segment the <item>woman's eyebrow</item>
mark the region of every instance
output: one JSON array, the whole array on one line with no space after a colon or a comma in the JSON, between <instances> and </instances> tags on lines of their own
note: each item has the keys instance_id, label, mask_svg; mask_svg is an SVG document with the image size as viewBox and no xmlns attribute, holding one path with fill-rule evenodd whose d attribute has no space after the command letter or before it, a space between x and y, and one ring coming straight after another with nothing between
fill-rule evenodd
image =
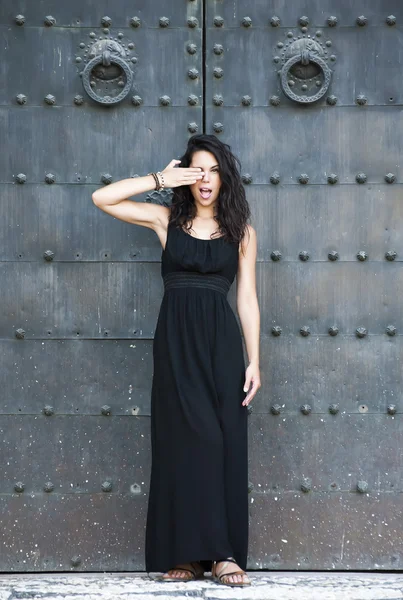
<instances>
[{"instance_id":1,"label":"woman's eyebrow","mask_svg":"<svg viewBox=\"0 0 403 600\"><path fill-rule=\"evenodd\" d=\"M190 168L202 168L200 169L204 170L203 167L199 167L198 165L192 165L194 164L190 165ZM214 165L211 167L209 168L212 169L220 166L217 164L215 165Z\"/></svg>"}]
</instances>

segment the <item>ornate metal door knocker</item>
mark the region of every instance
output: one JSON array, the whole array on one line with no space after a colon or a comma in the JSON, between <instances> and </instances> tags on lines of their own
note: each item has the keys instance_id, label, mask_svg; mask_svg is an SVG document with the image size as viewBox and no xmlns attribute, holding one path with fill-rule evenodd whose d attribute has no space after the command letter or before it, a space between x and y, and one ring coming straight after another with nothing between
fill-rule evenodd
<instances>
[{"instance_id":1,"label":"ornate metal door knocker","mask_svg":"<svg viewBox=\"0 0 403 600\"><path fill-rule=\"evenodd\" d=\"M329 88L332 72L327 64L328 56L328 51L325 45L314 39L305 37L295 38L294 36L284 47L281 58L283 65L279 72L281 87L284 93L289 99L302 104L307 104L312 103L322 98Z\"/></svg>"},{"instance_id":2,"label":"ornate metal door knocker","mask_svg":"<svg viewBox=\"0 0 403 600\"><path fill-rule=\"evenodd\" d=\"M131 43L128 44L129 51L125 49L122 44L115 40L109 38L96 41L89 47L85 53L85 57L88 62L80 74L85 91L96 102L103 105L113 105L119 103L129 94L132 87L133 79L133 73L129 62L137 62L136 58L126 58L130 55L130 51L135 45Z\"/></svg>"}]
</instances>

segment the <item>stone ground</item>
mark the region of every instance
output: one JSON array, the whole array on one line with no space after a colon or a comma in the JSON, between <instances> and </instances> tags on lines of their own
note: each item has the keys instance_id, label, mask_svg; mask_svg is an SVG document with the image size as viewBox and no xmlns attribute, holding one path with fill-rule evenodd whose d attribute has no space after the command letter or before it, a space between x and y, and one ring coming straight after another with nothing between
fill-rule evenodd
<instances>
[{"instance_id":1,"label":"stone ground","mask_svg":"<svg viewBox=\"0 0 403 600\"><path fill-rule=\"evenodd\" d=\"M183 583L168 582L162 583L144 573L122 573L4 574L0 574L0 600L34 599L47 600L156 600L184 600L189 597L207 600L233 599L240 600L386 600L403 599L403 573L306 572L269 572L248 572L253 586L244 589L224 587L210 580L209 575L202 581Z\"/></svg>"}]
</instances>

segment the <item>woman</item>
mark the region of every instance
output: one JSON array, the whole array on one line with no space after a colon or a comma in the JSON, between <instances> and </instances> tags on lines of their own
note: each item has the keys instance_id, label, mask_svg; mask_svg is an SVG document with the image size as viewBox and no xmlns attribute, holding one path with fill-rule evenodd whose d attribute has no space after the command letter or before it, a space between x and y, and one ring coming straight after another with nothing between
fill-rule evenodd
<instances>
[{"instance_id":1,"label":"woman","mask_svg":"<svg viewBox=\"0 0 403 600\"><path fill-rule=\"evenodd\" d=\"M248 540L247 407L261 385L259 367L259 338L260 316L256 293L255 270L257 246L255 229L246 223L250 213L239 171L239 163L228 146L212 135L195 135L189 139L187 150L181 160L172 160L162 172L120 181L95 191L92 197L95 205L115 218L154 229L163 247L161 269L165 292L162 301L153 343L154 370L151 399L151 428L152 462L146 531L146 572L164 571L162 581L188 581L203 577L204 571L211 570L214 580L225 585L242 586L251 585L245 572ZM171 207L130 201L126 198L163 187L174 189ZM234 314L225 296L237 274L237 306L250 363L245 371L241 334Z\"/></svg>"}]
</instances>

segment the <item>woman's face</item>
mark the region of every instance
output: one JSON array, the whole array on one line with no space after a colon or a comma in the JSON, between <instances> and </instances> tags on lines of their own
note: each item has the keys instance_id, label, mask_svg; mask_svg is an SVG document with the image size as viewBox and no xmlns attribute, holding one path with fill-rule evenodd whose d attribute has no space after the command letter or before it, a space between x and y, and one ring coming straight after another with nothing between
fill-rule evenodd
<instances>
[{"instance_id":1,"label":"woman's face","mask_svg":"<svg viewBox=\"0 0 403 600\"><path fill-rule=\"evenodd\" d=\"M207 151L201 150L194 153L189 166L193 168L201 167L203 174L203 178L197 181L196 183L189 186L196 203L199 203L203 206L210 206L215 205L218 197L221 185L221 181L218 162L215 156Z\"/></svg>"}]
</instances>

